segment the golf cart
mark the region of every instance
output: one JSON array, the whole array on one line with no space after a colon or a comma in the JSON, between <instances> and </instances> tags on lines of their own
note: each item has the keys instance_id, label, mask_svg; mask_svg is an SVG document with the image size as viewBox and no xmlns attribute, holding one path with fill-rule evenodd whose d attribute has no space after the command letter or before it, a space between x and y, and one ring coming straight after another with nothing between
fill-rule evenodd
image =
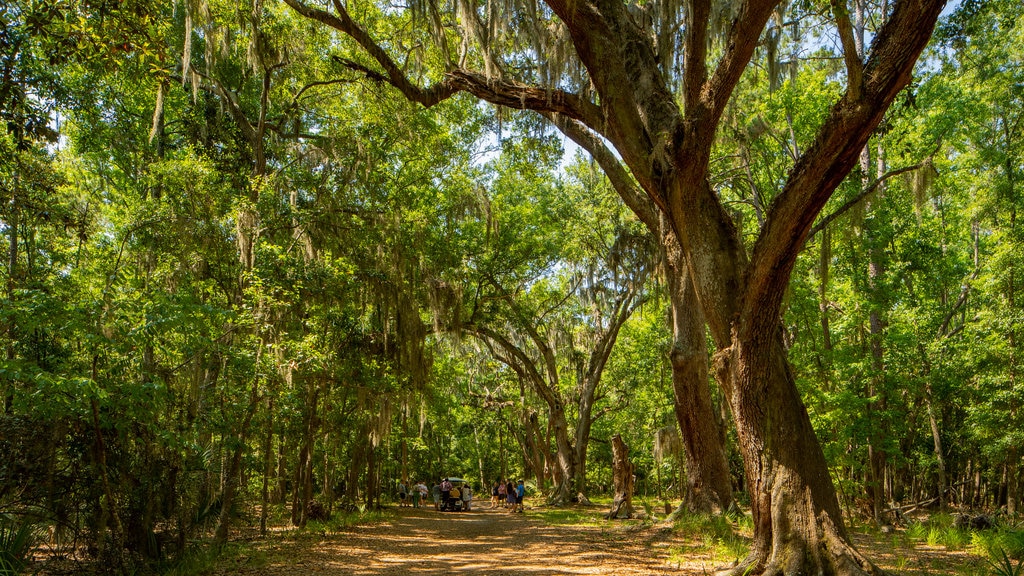
<instances>
[{"instance_id":1,"label":"golf cart","mask_svg":"<svg viewBox=\"0 0 1024 576\"><path fill-rule=\"evenodd\" d=\"M464 503L461 494L464 487L468 482L463 479L454 477L449 477L448 479L454 489L458 489L460 494L460 498L449 498L448 501L441 503L441 511L464 511Z\"/></svg>"}]
</instances>

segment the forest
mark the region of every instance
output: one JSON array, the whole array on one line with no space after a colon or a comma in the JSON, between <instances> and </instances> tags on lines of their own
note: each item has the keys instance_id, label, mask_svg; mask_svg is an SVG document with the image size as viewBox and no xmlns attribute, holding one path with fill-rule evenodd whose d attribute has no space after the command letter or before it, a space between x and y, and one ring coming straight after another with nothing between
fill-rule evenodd
<instances>
[{"instance_id":1,"label":"forest","mask_svg":"<svg viewBox=\"0 0 1024 576\"><path fill-rule=\"evenodd\" d=\"M1024 574L1024 382L1017 382L1024 350L1024 229L1016 214L1024 205L1024 5L1015 0L251 0L8 0L0 4L0 281L0 573L207 574L232 545L390 521L400 514L399 486L461 476L485 504L497 479L525 479L530 522L621 502L642 530L722 527L739 546L714 566L722 574L884 574L883 561L859 543L858 534L945 547L973 557L955 574ZM619 443L629 448L627 487L619 463Z\"/></svg>"}]
</instances>

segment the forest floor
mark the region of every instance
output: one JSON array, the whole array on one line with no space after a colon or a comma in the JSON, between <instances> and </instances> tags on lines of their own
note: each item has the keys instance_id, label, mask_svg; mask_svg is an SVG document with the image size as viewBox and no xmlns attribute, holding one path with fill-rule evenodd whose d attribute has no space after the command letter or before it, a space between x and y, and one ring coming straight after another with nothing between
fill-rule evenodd
<instances>
[{"instance_id":1,"label":"forest floor","mask_svg":"<svg viewBox=\"0 0 1024 576\"><path fill-rule=\"evenodd\" d=\"M742 554L743 545L729 547L728 540L702 534L686 535L664 523L605 521L600 517L604 509L595 507L555 511L528 507L526 514L512 514L503 509L490 509L487 502L469 512L440 513L430 508L395 508L380 522L330 530L285 531L275 537L249 540L242 553L220 561L214 573L259 576L286 576L303 574L342 575L411 575L472 574L495 576L530 574L545 575L607 574L632 576L660 574L703 575L728 564L733 553ZM963 549L951 551L942 546L930 546L896 535L871 534L853 531L856 544L882 568L894 574L919 575L981 575L990 573L984 559ZM746 538L740 529L737 540Z\"/></svg>"}]
</instances>

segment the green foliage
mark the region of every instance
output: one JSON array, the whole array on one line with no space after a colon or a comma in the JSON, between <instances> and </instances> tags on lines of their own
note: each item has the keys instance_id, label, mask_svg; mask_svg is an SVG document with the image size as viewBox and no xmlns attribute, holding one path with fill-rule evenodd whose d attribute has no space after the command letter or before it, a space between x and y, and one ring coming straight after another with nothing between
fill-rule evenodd
<instances>
[{"instance_id":1,"label":"green foliage","mask_svg":"<svg viewBox=\"0 0 1024 576\"><path fill-rule=\"evenodd\" d=\"M994 556L988 560L992 570L992 576L1019 576L1024 573L1024 560L1019 560L1015 563L1007 554L1007 553L1000 548L998 557Z\"/></svg>"},{"instance_id":2,"label":"green foliage","mask_svg":"<svg viewBox=\"0 0 1024 576\"><path fill-rule=\"evenodd\" d=\"M133 548L172 574L204 573L218 562L212 550L159 548L168 525L195 541L210 535L221 518L226 467L237 452L246 483L229 509L231 520L251 522L262 503L265 460L272 521L302 496L296 473L305 465L313 498L355 511L305 525L314 534L388 519L376 506L403 473L429 482L449 473L483 482L532 472L521 447L531 414L544 429L550 406L524 379L527 363L542 368L572 427L581 422L582 374L617 297L636 287L640 307L620 328L595 397L584 487L597 502L608 487L612 454L605 439L619 432L631 448L639 494L676 499L687 483L679 459L654 460L654 433L674 425L667 312L649 239L589 157L567 158L562 141L534 116L454 98L425 111L356 76L345 60L373 64L348 44L312 28L281 3L13 1L0 5L0 228L6 248L0 293L0 501L5 509L42 511L60 525L100 542L116 516ZM870 146L891 170L917 165L811 239L795 268L782 327L792 364L846 505L853 510L868 483L867 445L885 454L895 490L935 493L939 469L926 405L933 406L949 477L975 470L990 493L975 495L979 505L994 505L1002 468L1022 443L1021 328L1022 101L1020 4L1003 0L963 3L948 20L915 85L890 112ZM800 41L773 27L728 108L716 145L712 184L750 241L792 165L841 90L842 62L823 44L808 55ZM447 65L406 11L363 3L358 7L371 33L410 48L404 69L426 83L439 80ZM751 519L685 517L675 529L727 561L744 555ZM962 549L967 535L943 517L907 528L908 539ZM32 542L29 527L0 524L0 564L19 568ZM1023 552L1017 531L973 533L975 549L1019 561ZM539 508L531 513L553 524L603 525L599 511ZM529 361L508 362L508 351L468 334L482 325L505 334ZM864 174L854 173L824 209L834 211L862 192ZM871 315L881 315L882 373L874 367ZM817 7L794 5L788 18L818 28ZM552 366L531 341L550 346ZM520 66L526 79L542 73L535 66ZM733 474L742 475L733 444ZM827 346L822 319L831 321Z\"/></svg>"},{"instance_id":3,"label":"green foliage","mask_svg":"<svg viewBox=\"0 0 1024 576\"><path fill-rule=\"evenodd\" d=\"M740 534L737 526L732 519L724 515L709 515L684 513L676 517L673 524L673 529L676 534L685 541L693 541L697 543L680 549L676 554L685 555L689 550L711 552L717 561L734 561L745 557L749 550L750 544L750 539Z\"/></svg>"},{"instance_id":4,"label":"green foliage","mask_svg":"<svg viewBox=\"0 0 1024 576\"><path fill-rule=\"evenodd\" d=\"M176 560L157 567L156 572L162 576L178 576L215 574L225 566L244 567L254 569L258 569L267 564L267 558L265 553L249 543L232 543L221 547L215 547L200 545L192 546L182 554Z\"/></svg>"},{"instance_id":5,"label":"green foliage","mask_svg":"<svg viewBox=\"0 0 1024 576\"><path fill-rule=\"evenodd\" d=\"M387 522L393 520L394 514L391 510L370 510L362 507L353 511L335 511L330 519L323 521L311 521L303 528L304 532L311 534L325 534L341 532L355 526Z\"/></svg>"},{"instance_id":6,"label":"green foliage","mask_svg":"<svg viewBox=\"0 0 1024 576\"><path fill-rule=\"evenodd\" d=\"M1010 528L999 528L991 530L978 531L971 533L971 543L973 548L982 555L994 560L999 560L1003 556L1020 561L1024 560L1024 531Z\"/></svg>"},{"instance_id":7,"label":"green foliage","mask_svg":"<svg viewBox=\"0 0 1024 576\"><path fill-rule=\"evenodd\" d=\"M529 515L540 519L549 525L596 526L608 526L610 521L604 520L603 509L565 507L561 508L547 507L541 507L528 510Z\"/></svg>"},{"instance_id":8,"label":"green foliage","mask_svg":"<svg viewBox=\"0 0 1024 576\"><path fill-rule=\"evenodd\" d=\"M13 576L22 572L28 561L35 542L34 526L26 520L19 521L3 515L0 519L0 575L7 576Z\"/></svg>"}]
</instances>

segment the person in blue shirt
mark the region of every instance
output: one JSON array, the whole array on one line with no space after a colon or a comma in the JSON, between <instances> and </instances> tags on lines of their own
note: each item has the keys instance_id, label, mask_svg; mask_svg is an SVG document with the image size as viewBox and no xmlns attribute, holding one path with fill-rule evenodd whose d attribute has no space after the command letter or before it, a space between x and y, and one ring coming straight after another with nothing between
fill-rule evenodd
<instances>
[{"instance_id":1,"label":"person in blue shirt","mask_svg":"<svg viewBox=\"0 0 1024 576\"><path fill-rule=\"evenodd\" d=\"M516 499L516 504L513 511L523 513L524 511L523 501L525 494L525 489L524 480L520 479L515 489Z\"/></svg>"}]
</instances>

